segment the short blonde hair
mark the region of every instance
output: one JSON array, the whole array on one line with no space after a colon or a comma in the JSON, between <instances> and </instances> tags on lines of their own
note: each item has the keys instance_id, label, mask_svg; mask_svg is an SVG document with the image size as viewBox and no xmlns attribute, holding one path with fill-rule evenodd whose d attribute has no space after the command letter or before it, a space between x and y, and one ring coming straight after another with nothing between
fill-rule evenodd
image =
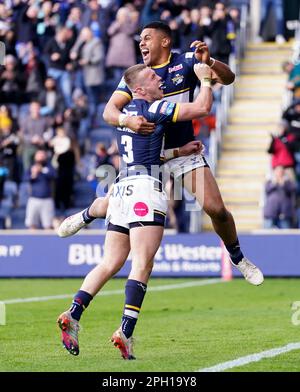
<instances>
[{"instance_id":1,"label":"short blonde hair","mask_svg":"<svg viewBox=\"0 0 300 392\"><path fill-rule=\"evenodd\" d=\"M137 80L137 78L140 72L141 72L148 67L144 64L138 64L133 66L132 66L125 71L124 74L124 80L126 84L131 91L136 87L135 84Z\"/></svg>"}]
</instances>

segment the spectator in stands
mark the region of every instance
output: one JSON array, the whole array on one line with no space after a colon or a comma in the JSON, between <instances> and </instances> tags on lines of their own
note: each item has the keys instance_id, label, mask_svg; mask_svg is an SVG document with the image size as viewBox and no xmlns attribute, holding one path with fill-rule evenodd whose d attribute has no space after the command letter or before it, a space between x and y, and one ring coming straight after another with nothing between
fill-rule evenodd
<instances>
[{"instance_id":1,"label":"spectator in stands","mask_svg":"<svg viewBox=\"0 0 300 392\"><path fill-rule=\"evenodd\" d=\"M284 62L282 66L284 71L288 74L288 81L286 87L287 89L293 93L293 99L299 99L300 97L300 61L295 64L290 61L286 61L288 62Z\"/></svg>"},{"instance_id":2,"label":"spectator in stands","mask_svg":"<svg viewBox=\"0 0 300 392\"><path fill-rule=\"evenodd\" d=\"M73 190L74 176L75 160L75 156L72 147L71 138L67 136L65 129L61 127L56 129L56 136L50 140L49 145L54 149L54 155L52 159L52 165L57 171L55 191L55 205L57 209L65 210L71 207L71 199Z\"/></svg>"},{"instance_id":3,"label":"spectator in stands","mask_svg":"<svg viewBox=\"0 0 300 392\"><path fill-rule=\"evenodd\" d=\"M209 36L209 32L208 27L211 25L212 21L212 9L208 6L201 6L199 12L199 23L201 30L200 38L207 43L210 48L211 44L211 39Z\"/></svg>"},{"instance_id":4,"label":"spectator in stands","mask_svg":"<svg viewBox=\"0 0 300 392\"><path fill-rule=\"evenodd\" d=\"M25 78L18 66L17 59L12 55L7 55L5 58L5 66L0 68L0 88L1 92L0 97L0 102L5 103L16 103L21 104L24 100L24 90L26 82Z\"/></svg>"},{"instance_id":5,"label":"spectator in stands","mask_svg":"<svg viewBox=\"0 0 300 392\"><path fill-rule=\"evenodd\" d=\"M16 38L17 42L15 47L19 57L22 51L27 44L31 41L35 46L37 43L37 18L39 9L37 5L35 4L30 5L23 2L18 2L20 3L16 5L20 7L17 13L16 11L15 14Z\"/></svg>"},{"instance_id":6,"label":"spectator in stands","mask_svg":"<svg viewBox=\"0 0 300 392\"><path fill-rule=\"evenodd\" d=\"M97 108L99 101L100 92L101 86L104 81L104 48L101 39L94 36L92 30L88 27L82 28L82 30L76 42L71 51L71 57L76 60L83 70L83 79L85 88L87 93L89 109L90 121L94 125Z\"/></svg>"},{"instance_id":7,"label":"spectator in stands","mask_svg":"<svg viewBox=\"0 0 300 392\"><path fill-rule=\"evenodd\" d=\"M41 5L40 10L38 14L37 27L38 45L40 50L42 50L47 42L55 36L55 28L59 23L59 18L55 10L55 5L52 4L52 1L44 1Z\"/></svg>"},{"instance_id":8,"label":"spectator in stands","mask_svg":"<svg viewBox=\"0 0 300 392\"><path fill-rule=\"evenodd\" d=\"M54 203L52 196L52 183L56 175L55 171L51 165L47 163L47 155L45 150L39 150L35 153L34 160L34 164L25 172L24 181L29 181L31 190L26 209L25 225L31 229L38 229L40 226L44 229L48 229L52 228L52 222L55 214Z\"/></svg>"},{"instance_id":9,"label":"spectator in stands","mask_svg":"<svg viewBox=\"0 0 300 392\"><path fill-rule=\"evenodd\" d=\"M16 35L14 30L10 30L9 28L9 24L8 23L4 26L6 27L2 30L0 27L0 37L2 42L4 43L6 51L6 55L12 55L15 57L17 57L16 46Z\"/></svg>"},{"instance_id":10,"label":"spectator in stands","mask_svg":"<svg viewBox=\"0 0 300 392\"><path fill-rule=\"evenodd\" d=\"M32 159L37 150L45 146L51 136L47 133L49 125L49 119L41 116L40 111L40 106L39 102L33 102L30 104L29 115L24 118L21 124L19 133L22 143L23 169L26 170L31 166Z\"/></svg>"},{"instance_id":11,"label":"spectator in stands","mask_svg":"<svg viewBox=\"0 0 300 392\"><path fill-rule=\"evenodd\" d=\"M300 99L294 101L292 105L285 110L282 116L284 120L288 121L288 131L294 138L292 144L292 148L293 156L295 160L295 165L296 177L298 181L298 192L300 196Z\"/></svg>"},{"instance_id":12,"label":"spectator in stands","mask_svg":"<svg viewBox=\"0 0 300 392\"><path fill-rule=\"evenodd\" d=\"M71 72L71 64L69 54L72 46L74 42L70 37L70 30L64 27L58 29L56 33L55 37L48 41L45 49L45 53L48 59L48 75L56 80L61 90L64 97L66 106L70 108L72 104L71 95L72 90L70 70Z\"/></svg>"},{"instance_id":13,"label":"spectator in stands","mask_svg":"<svg viewBox=\"0 0 300 392\"><path fill-rule=\"evenodd\" d=\"M49 77L45 79L44 88L40 90L38 97L38 102L40 103L41 107L40 111L41 115L45 116L50 115L55 115L64 112L65 108L64 98L61 93L57 88L56 82L53 78Z\"/></svg>"},{"instance_id":14,"label":"spectator in stands","mask_svg":"<svg viewBox=\"0 0 300 392\"><path fill-rule=\"evenodd\" d=\"M43 87L46 76L46 70L43 62L39 60L37 52L33 48L28 56L28 60L25 69L25 73L27 82L26 83L26 87L25 91L29 96L29 100L33 100L37 98Z\"/></svg>"},{"instance_id":15,"label":"spectator in stands","mask_svg":"<svg viewBox=\"0 0 300 392\"><path fill-rule=\"evenodd\" d=\"M86 27L90 27L93 32L93 35L101 39L106 48L107 42L107 30L111 19L110 15L111 7L103 8L101 4L96 0L88 0L86 9L84 11L82 17L82 24Z\"/></svg>"},{"instance_id":16,"label":"spectator in stands","mask_svg":"<svg viewBox=\"0 0 300 392\"><path fill-rule=\"evenodd\" d=\"M161 15L164 10L165 10L165 6L167 2L166 0L146 0L143 9L141 13L140 24L140 25L144 26L153 21L160 20Z\"/></svg>"},{"instance_id":17,"label":"spectator in stands","mask_svg":"<svg viewBox=\"0 0 300 392\"><path fill-rule=\"evenodd\" d=\"M59 123L56 125L62 125L66 130L68 135L74 143L78 144L83 152L84 152L86 141L90 127L90 122L88 116L88 106L87 97L79 90L75 90L73 94L73 99L74 103L72 108L66 109L63 115L63 118L60 124Z\"/></svg>"},{"instance_id":18,"label":"spectator in stands","mask_svg":"<svg viewBox=\"0 0 300 392\"><path fill-rule=\"evenodd\" d=\"M229 56L233 49L233 42L236 36L234 28L234 24L231 18L227 12L224 4L220 2L217 2L212 17L212 22L207 28L208 33L211 39L211 44L210 49L212 57L227 64L229 63Z\"/></svg>"},{"instance_id":19,"label":"spectator in stands","mask_svg":"<svg viewBox=\"0 0 300 392\"><path fill-rule=\"evenodd\" d=\"M299 155L300 147L300 100L296 100L289 108L287 108L282 117L288 122L288 131L290 139L294 138L292 139L291 149L298 164L300 164L300 153Z\"/></svg>"},{"instance_id":20,"label":"spectator in stands","mask_svg":"<svg viewBox=\"0 0 300 392\"><path fill-rule=\"evenodd\" d=\"M279 131L277 135L271 135L272 139L270 145L268 149L268 153L272 154L272 158L271 163L273 170L278 166L282 166L286 169L291 173L291 177L293 176L295 164L295 160L293 154L293 143L295 139L293 135L288 132L286 124L282 123L279 128Z\"/></svg>"},{"instance_id":21,"label":"spectator in stands","mask_svg":"<svg viewBox=\"0 0 300 392\"><path fill-rule=\"evenodd\" d=\"M77 38L83 26L81 19L82 17L82 13L80 7L74 6L70 9L70 12L67 19L65 23L65 26L73 30L74 36L76 38Z\"/></svg>"},{"instance_id":22,"label":"spectator in stands","mask_svg":"<svg viewBox=\"0 0 300 392\"><path fill-rule=\"evenodd\" d=\"M136 30L137 26L135 15L132 16L131 11L127 7L123 7L118 10L115 21L108 27L108 34L110 38L109 42L109 46L106 59L106 67L108 68L113 67L114 79L117 83L121 78L125 69L135 64L136 62L136 57L133 36Z\"/></svg>"},{"instance_id":23,"label":"spectator in stands","mask_svg":"<svg viewBox=\"0 0 300 392\"><path fill-rule=\"evenodd\" d=\"M176 18L173 17L171 12L169 9L165 9L161 14L160 19L162 21L168 25L170 25L169 26L171 30L171 37L173 45L173 51L176 52L180 52L181 40L180 31L180 27L179 25L181 20L180 19L180 15Z\"/></svg>"},{"instance_id":24,"label":"spectator in stands","mask_svg":"<svg viewBox=\"0 0 300 392\"><path fill-rule=\"evenodd\" d=\"M90 167L90 171L87 177L87 179L91 184L91 186L96 190L99 182L96 180L107 176L107 172L105 176L105 171L106 169L101 170L101 166L105 165L109 165L111 164L110 157L107 151L105 144L99 142L99 143L96 144L95 153L93 161L94 161L93 167ZM101 196L105 196L104 189L104 188L100 186L97 193L98 197ZM101 195L98 194L99 190L102 189Z\"/></svg>"},{"instance_id":25,"label":"spectator in stands","mask_svg":"<svg viewBox=\"0 0 300 392\"><path fill-rule=\"evenodd\" d=\"M266 197L264 211L264 228L276 228L287 229L293 227L293 222L296 212L295 207L296 184L287 177L283 166L277 166L274 170L272 179L267 182L265 187Z\"/></svg>"},{"instance_id":26,"label":"spectator in stands","mask_svg":"<svg viewBox=\"0 0 300 392\"><path fill-rule=\"evenodd\" d=\"M239 29L240 23L240 11L238 7L237 7L231 6L228 11L229 15L231 18L234 24L235 31L237 31Z\"/></svg>"},{"instance_id":27,"label":"spectator in stands","mask_svg":"<svg viewBox=\"0 0 300 392\"><path fill-rule=\"evenodd\" d=\"M4 105L0 107L0 159L5 167L8 169L8 178L12 181L19 182L18 169L17 149L19 144L19 137L16 135L17 125L14 119L13 119L9 108Z\"/></svg>"},{"instance_id":28,"label":"spectator in stands","mask_svg":"<svg viewBox=\"0 0 300 392\"><path fill-rule=\"evenodd\" d=\"M116 171L117 175L119 173L120 167L120 158L118 150L117 140L115 139L114 139L111 144L107 151L110 157L110 161Z\"/></svg>"},{"instance_id":29,"label":"spectator in stands","mask_svg":"<svg viewBox=\"0 0 300 392\"><path fill-rule=\"evenodd\" d=\"M264 29L267 30L266 24L269 16L270 18L270 11L271 6L275 15L275 21L276 25L275 30L275 39L278 44L281 44L285 42L284 33L284 25L283 4L283 0L260 0L261 8L261 21L260 38L264 37L264 40L268 40L272 34L272 32L264 31Z\"/></svg>"},{"instance_id":30,"label":"spectator in stands","mask_svg":"<svg viewBox=\"0 0 300 392\"><path fill-rule=\"evenodd\" d=\"M187 9L183 10L178 19L179 23L179 27L181 34L181 41L180 48L182 52L186 52L190 50L190 45L193 41L198 40L203 40L203 33L202 29L200 25L200 10L196 8L190 11Z\"/></svg>"},{"instance_id":31,"label":"spectator in stands","mask_svg":"<svg viewBox=\"0 0 300 392\"><path fill-rule=\"evenodd\" d=\"M108 152L104 143L97 143L95 150L96 159L95 164L95 169L102 165L109 164L110 162L110 158Z\"/></svg>"},{"instance_id":32,"label":"spectator in stands","mask_svg":"<svg viewBox=\"0 0 300 392\"><path fill-rule=\"evenodd\" d=\"M8 170L7 168L1 160L0 158L0 204L1 206L1 202L4 196L4 184L8 175Z\"/></svg>"}]
</instances>

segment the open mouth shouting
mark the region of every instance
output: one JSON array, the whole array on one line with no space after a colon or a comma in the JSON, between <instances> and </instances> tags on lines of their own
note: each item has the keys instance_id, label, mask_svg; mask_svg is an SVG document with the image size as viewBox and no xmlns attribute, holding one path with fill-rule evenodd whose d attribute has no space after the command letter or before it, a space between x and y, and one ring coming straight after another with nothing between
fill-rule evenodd
<instances>
[{"instance_id":1,"label":"open mouth shouting","mask_svg":"<svg viewBox=\"0 0 300 392\"><path fill-rule=\"evenodd\" d=\"M142 50L141 48L141 53L143 58L143 62L146 64L148 64L150 60L150 53L149 49L145 48L143 48Z\"/></svg>"}]
</instances>

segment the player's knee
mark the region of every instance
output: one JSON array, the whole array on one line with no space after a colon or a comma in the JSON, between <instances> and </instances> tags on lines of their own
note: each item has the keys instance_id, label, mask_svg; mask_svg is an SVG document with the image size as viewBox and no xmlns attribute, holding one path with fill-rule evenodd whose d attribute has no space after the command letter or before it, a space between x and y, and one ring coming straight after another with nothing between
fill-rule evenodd
<instances>
[{"instance_id":1,"label":"player's knee","mask_svg":"<svg viewBox=\"0 0 300 392\"><path fill-rule=\"evenodd\" d=\"M109 261L111 262L107 262L102 265L102 267L106 270L106 274L112 276L118 272L122 267L124 263L122 260L122 262L118 262L114 260Z\"/></svg>"},{"instance_id":2,"label":"player's knee","mask_svg":"<svg viewBox=\"0 0 300 392\"><path fill-rule=\"evenodd\" d=\"M151 273L153 268L153 261L148 262L132 263L132 273L133 271L135 275L146 277L144 276L150 276Z\"/></svg>"},{"instance_id":3,"label":"player's knee","mask_svg":"<svg viewBox=\"0 0 300 392\"><path fill-rule=\"evenodd\" d=\"M212 208L207 212L211 219L214 220L221 222L226 222L228 219L230 214L229 212L224 205L219 205L221 206L215 206Z\"/></svg>"}]
</instances>

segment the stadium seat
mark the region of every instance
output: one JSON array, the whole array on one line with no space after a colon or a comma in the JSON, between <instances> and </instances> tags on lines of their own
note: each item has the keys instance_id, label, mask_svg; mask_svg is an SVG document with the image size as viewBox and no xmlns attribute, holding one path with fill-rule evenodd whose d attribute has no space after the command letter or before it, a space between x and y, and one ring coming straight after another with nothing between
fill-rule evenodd
<instances>
[{"instance_id":1,"label":"stadium seat","mask_svg":"<svg viewBox=\"0 0 300 392\"><path fill-rule=\"evenodd\" d=\"M111 144L113 139L113 135L114 131L110 128L103 128L105 127L101 128L93 129L89 134L89 138L90 146L89 151L90 153L94 153L96 144L100 142L100 143L104 143L107 149Z\"/></svg>"},{"instance_id":2,"label":"stadium seat","mask_svg":"<svg viewBox=\"0 0 300 392\"><path fill-rule=\"evenodd\" d=\"M95 195L94 191L90 185L88 181L83 180L75 183L74 188L74 199L73 206L76 208L83 208L87 206L92 203L95 197Z\"/></svg>"},{"instance_id":3,"label":"stadium seat","mask_svg":"<svg viewBox=\"0 0 300 392\"><path fill-rule=\"evenodd\" d=\"M25 217L26 209L24 208L16 208L18 209L13 209L10 216L11 216L11 223L12 221L11 229L24 229L26 228L25 223Z\"/></svg>"},{"instance_id":4,"label":"stadium seat","mask_svg":"<svg viewBox=\"0 0 300 392\"><path fill-rule=\"evenodd\" d=\"M4 184L4 196L6 197L15 198L17 195L18 194L17 183L13 181L7 180Z\"/></svg>"},{"instance_id":5,"label":"stadium seat","mask_svg":"<svg viewBox=\"0 0 300 392\"><path fill-rule=\"evenodd\" d=\"M109 123L108 125L103 118L103 114L106 103L102 103L98 105L97 110L97 118L96 120L99 127L109 127Z\"/></svg>"}]
</instances>

